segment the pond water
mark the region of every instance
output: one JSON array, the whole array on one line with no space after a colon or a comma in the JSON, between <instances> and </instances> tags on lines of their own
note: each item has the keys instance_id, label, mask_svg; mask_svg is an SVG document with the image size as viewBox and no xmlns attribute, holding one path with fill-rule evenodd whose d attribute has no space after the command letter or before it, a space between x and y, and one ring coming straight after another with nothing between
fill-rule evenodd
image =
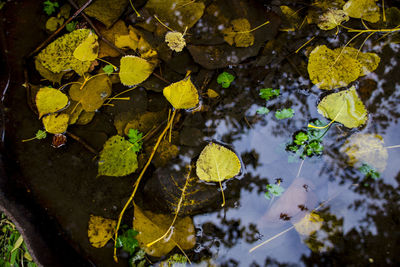
<instances>
[{"instance_id":1,"label":"pond water","mask_svg":"<svg viewBox=\"0 0 400 267\"><path fill-rule=\"evenodd\" d=\"M162 88L185 77L186 71L191 71L191 76L200 94L201 107L178 113L172 132L172 143L178 147L180 153L164 162L160 159L152 164L142 180L134 202L143 209L172 214L168 197L163 192L163 188L171 189L175 197L179 197L168 182L173 175L181 186L187 174L187 166L195 163L200 153L209 142L217 142L233 150L241 159L242 167L239 175L222 183L226 200L225 206L221 208L222 199L219 184L199 182L199 194L194 197L198 203L182 211L191 216L195 229L196 245L186 252L194 266L278 266L395 265L399 263L400 195L400 149L392 147L400 144L400 122L399 43L396 31L388 35L377 33L365 40L369 33L364 33L349 44L357 49L362 45L362 52L375 53L380 57L379 65L374 71L332 91L320 89L310 81L307 66L310 53L316 46L325 45L332 49L345 46L355 34L341 27L338 32L321 30L314 24L308 24L305 19L310 12L324 12L312 1L205 1L204 16L187 32L187 47L181 52L171 52L158 34L164 27L148 30L158 22L138 19L131 10L122 14L125 23L143 29L144 34L159 53L160 65L154 71L161 79L153 75L140 87L122 96L131 97L129 101L112 101L116 105L101 107L88 125L69 125L67 145L57 149L52 148L50 138L21 143L44 127L26 103L26 90L23 86L21 56L29 54L48 36L43 29L47 17L34 1L14 1L5 6L7 32L14 77L7 101L11 124L6 136L22 172L27 189L59 223L66 237L76 249L97 266L127 266L127 254L119 251L120 261L117 265L112 258L113 243L109 242L104 248L95 248L90 245L87 235L89 216L94 215L116 220L130 195L140 170L125 177L97 176L98 158L72 137L78 137L95 150L100 152L107 139L117 133L114 124L120 117L153 114L148 129L158 126L164 127L170 105L161 93ZM353 84L368 113L366 124L356 128L348 128L337 122L333 123L322 139L323 151L321 155L301 158L286 147L300 131L306 132L308 123L317 119L329 123L317 110L318 104L326 95L349 89ZM379 135L387 150L387 156L376 157L373 148L370 152L372 165L378 166L380 178L369 178L356 167L348 165L348 157L342 148L350 138L361 134L367 136ZM254 31L254 44L246 48L233 47L225 42L220 32L222 23L236 18L247 18L253 28L269 20L268 24ZM31 85L50 84L39 76L31 59L27 63ZM217 83L217 76L225 70L236 78L227 89ZM142 168L159 132L144 142L143 157L138 158ZM280 95L266 102L258 95L263 88L280 89ZM286 190L281 196L265 197L267 184L274 184ZM275 111L292 107L295 116L280 120L275 117ZM133 208L130 204L122 223L132 226ZM356 29L364 29L360 20L352 18L344 25ZM317 216L301 230L298 223L311 213ZM287 18L282 11L285 4L298 13ZM146 16L150 12L143 7L145 1L137 1L138 11ZM119 83L114 83L113 95L127 89ZM211 98L206 95L209 87L217 92L219 97ZM265 105L272 112L258 115L257 110ZM385 1L385 8L396 7L396 1ZM385 25L366 22L371 28L378 29ZM119 57L108 58L112 63L119 64ZM271 238L269 242L249 252L252 248ZM159 258L150 258L153 263L159 262ZM393 21L399 21L400 17L393 16ZM308 227L317 227L312 233ZM180 253L176 247L172 253Z\"/></svg>"}]
</instances>

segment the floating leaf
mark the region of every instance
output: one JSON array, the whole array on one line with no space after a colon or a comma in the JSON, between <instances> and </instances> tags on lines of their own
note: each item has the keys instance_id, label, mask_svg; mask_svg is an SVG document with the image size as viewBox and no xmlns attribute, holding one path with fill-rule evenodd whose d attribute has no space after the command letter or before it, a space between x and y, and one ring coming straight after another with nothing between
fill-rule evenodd
<instances>
[{"instance_id":1,"label":"floating leaf","mask_svg":"<svg viewBox=\"0 0 400 267\"><path fill-rule=\"evenodd\" d=\"M100 158L98 168L98 175L115 176L125 176L129 174L134 172L138 167L137 156L135 152L131 148L132 144L124 138L118 135L115 135L108 139L104 145L103 149L100 153Z\"/></svg>"},{"instance_id":2,"label":"floating leaf","mask_svg":"<svg viewBox=\"0 0 400 267\"><path fill-rule=\"evenodd\" d=\"M330 9L327 11L319 17L319 20L318 27L323 30L330 30L335 28L342 24L344 22L349 20L349 18L346 13L342 10L334 9Z\"/></svg>"},{"instance_id":3,"label":"floating leaf","mask_svg":"<svg viewBox=\"0 0 400 267\"><path fill-rule=\"evenodd\" d=\"M86 39L78 45L78 47L74 50L73 55L76 58L81 61L92 61L96 59L98 55L98 51L99 45L97 41L97 37L94 33L90 32Z\"/></svg>"},{"instance_id":4,"label":"floating leaf","mask_svg":"<svg viewBox=\"0 0 400 267\"><path fill-rule=\"evenodd\" d=\"M341 50L343 49L339 48L342 53L349 56L350 57L357 59L361 65L360 76L362 76L366 75L375 70L378 66L380 62L380 58L377 54L373 53L364 53L354 48L350 47L346 47L343 51Z\"/></svg>"},{"instance_id":5,"label":"floating leaf","mask_svg":"<svg viewBox=\"0 0 400 267\"><path fill-rule=\"evenodd\" d=\"M175 109L188 109L193 108L197 106L199 102L199 98L197 90L193 84L191 80L190 75L184 79L168 86L163 89L163 94L165 97L171 104Z\"/></svg>"},{"instance_id":6,"label":"floating leaf","mask_svg":"<svg viewBox=\"0 0 400 267\"><path fill-rule=\"evenodd\" d=\"M165 36L165 41L170 49L176 52L181 52L186 45L186 42L184 38L182 33L178 32L173 32L169 31Z\"/></svg>"},{"instance_id":7,"label":"floating leaf","mask_svg":"<svg viewBox=\"0 0 400 267\"><path fill-rule=\"evenodd\" d=\"M223 72L217 76L217 82L219 85L220 83L223 88L228 88L233 81L234 81L235 78L236 77L231 74L227 72Z\"/></svg>"},{"instance_id":8,"label":"floating leaf","mask_svg":"<svg viewBox=\"0 0 400 267\"><path fill-rule=\"evenodd\" d=\"M93 247L99 248L104 247L107 243L112 237L114 233L117 222L115 220L103 218L104 217L98 216L90 215L90 217L88 225L88 235L89 241Z\"/></svg>"},{"instance_id":9,"label":"floating leaf","mask_svg":"<svg viewBox=\"0 0 400 267\"><path fill-rule=\"evenodd\" d=\"M323 98L321 102L318 105L318 112L325 117L336 121L341 123L345 126L349 128L353 128L358 127L366 122L367 118L367 112L363 104L358 95L354 86L350 88L350 89L336 93L331 94Z\"/></svg>"},{"instance_id":10,"label":"floating leaf","mask_svg":"<svg viewBox=\"0 0 400 267\"><path fill-rule=\"evenodd\" d=\"M100 108L103 104L106 98L111 95L111 89L112 85L110 80L107 75L99 75L99 76L86 78L86 81L83 77L78 80L79 83L73 84L69 90L69 94L72 100L76 101L81 104L83 109L88 112L93 112Z\"/></svg>"},{"instance_id":11,"label":"floating leaf","mask_svg":"<svg viewBox=\"0 0 400 267\"><path fill-rule=\"evenodd\" d=\"M375 169L379 172L383 172L385 169L387 164L388 154L387 150L384 146L383 138L379 135L375 134L367 134L357 133L348 138L345 143L341 149L341 153L346 153L348 157L348 164L357 168L361 167L363 164L367 164Z\"/></svg>"},{"instance_id":12,"label":"floating leaf","mask_svg":"<svg viewBox=\"0 0 400 267\"><path fill-rule=\"evenodd\" d=\"M260 94L259 92L260 97L266 100L267 101L276 96L279 96L280 92L280 89L264 88L265 89L260 89Z\"/></svg>"},{"instance_id":13,"label":"floating leaf","mask_svg":"<svg viewBox=\"0 0 400 267\"><path fill-rule=\"evenodd\" d=\"M324 221L319 215L314 212L309 212L299 221L293 224L296 230L300 235L304 235L308 236L311 235L317 231L322 227Z\"/></svg>"},{"instance_id":14,"label":"floating leaf","mask_svg":"<svg viewBox=\"0 0 400 267\"><path fill-rule=\"evenodd\" d=\"M122 84L130 86L138 84L144 81L150 76L153 71L153 66L146 60L142 58L134 56L125 56L121 58L119 76Z\"/></svg>"},{"instance_id":15,"label":"floating leaf","mask_svg":"<svg viewBox=\"0 0 400 267\"><path fill-rule=\"evenodd\" d=\"M222 32L224 35L224 39L227 43L231 45L235 45L237 47L248 47L253 45L254 43L254 35L250 32L249 31L251 30L251 26L248 20L244 18L240 18L242 19L236 19L231 21L231 26L223 30Z\"/></svg>"},{"instance_id":16,"label":"floating leaf","mask_svg":"<svg viewBox=\"0 0 400 267\"><path fill-rule=\"evenodd\" d=\"M268 200L272 198L274 196L278 197L282 195L282 193L286 190L279 184L269 184L266 186L267 192L266 191L265 196Z\"/></svg>"},{"instance_id":17,"label":"floating leaf","mask_svg":"<svg viewBox=\"0 0 400 267\"><path fill-rule=\"evenodd\" d=\"M376 169L372 167L367 164L363 163L361 167L358 168L358 170L368 178L369 177L376 180L380 178L380 173L376 171Z\"/></svg>"},{"instance_id":18,"label":"floating leaf","mask_svg":"<svg viewBox=\"0 0 400 267\"><path fill-rule=\"evenodd\" d=\"M161 214L156 214L150 211L143 211L134 203L134 213L133 228L140 232L136 237L141 247L145 250L147 254L156 257L160 257L169 253L177 244L181 249L185 250L193 248L196 242L194 225L191 217L177 218L174 224L174 229L171 235L165 239L162 240L149 247L145 245L156 240L168 230L173 219L173 216Z\"/></svg>"},{"instance_id":19,"label":"floating leaf","mask_svg":"<svg viewBox=\"0 0 400 267\"><path fill-rule=\"evenodd\" d=\"M374 23L379 21L380 19L380 12L379 8L376 4L376 0L349 0L343 7L343 11L347 13L347 15L353 18L357 18L365 20Z\"/></svg>"},{"instance_id":20,"label":"floating leaf","mask_svg":"<svg viewBox=\"0 0 400 267\"><path fill-rule=\"evenodd\" d=\"M241 168L241 164L239 159L235 153L221 145L214 143L209 143L202 151L196 163L196 173L199 178L207 182L220 182L224 180L229 179L239 174Z\"/></svg>"},{"instance_id":21,"label":"floating leaf","mask_svg":"<svg viewBox=\"0 0 400 267\"><path fill-rule=\"evenodd\" d=\"M59 73L63 71L67 71L71 69L78 73L79 75L83 75L89 69L91 65L91 61L82 61L74 57L73 54L76 48L91 34L92 34L90 30L86 29L80 29L64 35L60 37L51 43L44 49L38 54L37 58L43 66L53 73Z\"/></svg>"},{"instance_id":22,"label":"floating leaf","mask_svg":"<svg viewBox=\"0 0 400 267\"><path fill-rule=\"evenodd\" d=\"M267 114L271 111L266 107L260 107L262 108L258 108L256 112L258 113L256 114L265 115Z\"/></svg>"},{"instance_id":23,"label":"floating leaf","mask_svg":"<svg viewBox=\"0 0 400 267\"><path fill-rule=\"evenodd\" d=\"M39 114L39 118L46 114L53 113L60 110L65 107L68 103L68 98L65 94L58 90L53 88L47 87L45 87L40 89L36 95L36 106L38 110Z\"/></svg>"},{"instance_id":24,"label":"floating leaf","mask_svg":"<svg viewBox=\"0 0 400 267\"><path fill-rule=\"evenodd\" d=\"M275 117L280 120L283 119L292 118L294 115L294 110L291 108L286 108L288 109L284 108L286 109L279 110L275 112Z\"/></svg>"},{"instance_id":25,"label":"floating leaf","mask_svg":"<svg viewBox=\"0 0 400 267\"><path fill-rule=\"evenodd\" d=\"M104 24L108 28L112 26L114 22L116 22L125 10L128 4L129 4L128 0L112 0L114 1L106 0L96 0L91 3L84 11L86 15L93 17ZM88 0L77 0L78 4L81 8Z\"/></svg>"},{"instance_id":26,"label":"floating leaf","mask_svg":"<svg viewBox=\"0 0 400 267\"><path fill-rule=\"evenodd\" d=\"M56 114L54 113L47 116L43 117L42 121L45 128L46 132L54 134L59 134L63 133L67 130L69 118L69 114Z\"/></svg>"},{"instance_id":27,"label":"floating leaf","mask_svg":"<svg viewBox=\"0 0 400 267\"><path fill-rule=\"evenodd\" d=\"M35 138L39 140L41 139L45 139L47 136L47 135L46 131L40 130L39 129L35 135Z\"/></svg>"}]
</instances>

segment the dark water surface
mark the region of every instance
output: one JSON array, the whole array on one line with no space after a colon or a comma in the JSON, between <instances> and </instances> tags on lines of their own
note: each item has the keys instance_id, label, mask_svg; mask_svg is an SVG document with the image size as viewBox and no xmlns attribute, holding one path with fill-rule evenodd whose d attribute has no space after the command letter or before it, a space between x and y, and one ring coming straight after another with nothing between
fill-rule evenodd
<instances>
[{"instance_id":1,"label":"dark water surface","mask_svg":"<svg viewBox=\"0 0 400 267\"><path fill-rule=\"evenodd\" d=\"M323 140L324 151L322 156L288 161L292 154L284 149L296 132L304 130L311 119L324 119L317 111L317 103L327 92L316 88L309 79L307 71L307 56L313 47L324 44L333 49L344 45L352 36L342 29L337 37L334 30L325 32L312 25L306 25L295 31L277 31L286 27L278 6L291 4L304 17L310 7L308 3L299 1L234 1L228 17L252 17L252 26L260 25L267 19L272 20L269 26L255 31L256 41L253 48L233 48L217 38L212 38L218 25L209 26L210 21L205 16L190 31L189 48L161 63L166 80L179 81L189 69L199 90L204 93L202 86L207 76L211 81L206 87L215 89L221 96L215 100L203 96L201 112L183 112L174 130L181 135L174 141L180 148L179 156L162 169L183 173L187 164L196 159L208 141L214 140L229 145L242 159L244 166L241 176L223 183L227 201L225 208L219 208L220 197L218 184L213 187L215 204L198 210L193 218L196 229L197 243L194 249L186 253L197 266L264 266L309 265L332 266L344 265L365 266L370 264L379 266L400 264L400 235L400 149L388 149L387 165L378 180L366 179L362 173L346 163L346 155L339 151L348 137L357 133L380 134L386 146L400 145L400 91L399 44L391 41L392 36L381 39L379 33L364 44L363 51L376 53L382 58L379 67L374 72L358 79L354 84L369 113L367 124L356 129L349 129L338 123L334 123ZM43 29L46 18L39 5L31 1L14 1L6 6L5 13L13 77L8 103L12 127L6 134L24 176L24 182L31 193L57 220L74 246L98 266L113 266L111 242L103 249L91 248L87 236L87 225L90 214L116 219L131 192L137 173L126 177L97 177L97 159L76 141L69 139L67 145L56 150L51 147L51 138L22 144L21 140L30 137L43 126L26 104L26 95L22 73L21 56L26 55L47 37ZM130 94L134 107L101 108L91 123L85 126L73 126L68 129L99 151L108 137L117 134L112 122L116 113L130 109L136 113L161 112L166 116L168 104L158 92L139 88ZM295 209L300 202L306 204L309 211L319 207L317 212L324 221L321 229L311 236L305 236L292 229L251 253L251 248L291 227L298 217L285 220L278 218L288 205ZM268 102L268 107L272 110L292 107L296 113L292 119L278 120L272 114L258 115L255 111L266 102L258 96L260 88L280 88L281 96ZM151 179L158 179L161 171L152 166L145 177L136 202L147 208L161 209L163 204L146 193ZM276 178L282 180L281 186L287 189L292 184L295 188L286 205L277 198L268 201L264 196L267 183L275 183ZM227 52L225 60L209 57L208 66L197 52L209 44ZM229 88L223 89L216 82L216 76L226 70L237 77ZM296 54L295 50L315 35L313 42ZM125 223L130 225L133 209L127 211ZM351 44L358 48L366 37L364 35ZM36 74L31 74L32 83L40 83ZM387 6L394 6L397 1L385 1ZM227 1L215 1L223 7ZM354 22L351 26L360 28L361 24ZM162 88L166 83L156 81ZM124 90L117 86L115 93Z\"/></svg>"}]
</instances>

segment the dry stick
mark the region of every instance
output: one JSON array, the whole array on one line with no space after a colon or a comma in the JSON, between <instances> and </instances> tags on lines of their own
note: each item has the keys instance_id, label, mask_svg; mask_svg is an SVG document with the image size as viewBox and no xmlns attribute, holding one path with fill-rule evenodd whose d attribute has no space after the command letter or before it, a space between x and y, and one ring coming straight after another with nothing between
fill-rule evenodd
<instances>
[{"instance_id":1,"label":"dry stick","mask_svg":"<svg viewBox=\"0 0 400 267\"><path fill-rule=\"evenodd\" d=\"M116 244L118 236L118 232L121 222L123 216L128 206L132 201L138 188L140 182L144 174L151 162L161 142L163 137L166 133L168 131L169 127L173 127L172 126L177 109L175 109L172 115L172 117L163 131L158 138L157 141L149 158L141 172L136 182L135 181L134 189L130 197L126 203L125 204L119 216L115 232L114 241L114 253L113 257L115 262L118 262L118 259L116 255Z\"/></svg>"},{"instance_id":2,"label":"dry stick","mask_svg":"<svg viewBox=\"0 0 400 267\"><path fill-rule=\"evenodd\" d=\"M53 39L65 26L83 11L93 0L89 0L80 8L78 8L75 4L77 11L59 28L50 36L42 43L32 52L28 55L28 59L39 51Z\"/></svg>"},{"instance_id":3,"label":"dry stick","mask_svg":"<svg viewBox=\"0 0 400 267\"><path fill-rule=\"evenodd\" d=\"M71 133L67 131L66 134L81 144L88 150L93 153L93 154L98 155L98 152L84 141L79 137L74 134Z\"/></svg>"}]
</instances>

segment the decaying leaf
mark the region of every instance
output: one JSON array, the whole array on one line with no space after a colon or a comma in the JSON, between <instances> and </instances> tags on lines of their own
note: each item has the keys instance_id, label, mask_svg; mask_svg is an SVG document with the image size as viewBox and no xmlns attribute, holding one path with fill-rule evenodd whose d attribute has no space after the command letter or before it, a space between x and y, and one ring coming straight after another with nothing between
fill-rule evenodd
<instances>
[{"instance_id":1,"label":"decaying leaf","mask_svg":"<svg viewBox=\"0 0 400 267\"><path fill-rule=\"evenodd\" d=\"M173 159L178 155L179 151L178 147L176 145L172 144L167 140L162 140L156 152L152 161L153 165L157 167L162 167L166 165ZM153 149L153 146L149 147L146 147L146 151L147 155L150 155Z\"/></svg>"},{"instance_id":2,"label":"decaying leaf","mask_svg":"<svg viewBox=\"0 0 400 267\"><path fill-rule=\"evenodd\" d=\"M182 32L184 31L186 27L189 29L202 17L205 7L204 3L199 1L175 0L149 0L146 4L145 8L149 10L159 17L158 18L170 27L175 30Z\"/></svg>"},{"instance_id":3,"label":"decaying leaf","mask_svg":"<svg viewBox=\"0 0 400 267\"><path fill-rule=\"evenodd\" d=\"M334 88L343 87L354 81L359 77L373 71L378 66L380 59L376 54L358 52L356 49L348 47L332 50L323 45L321 46L317 46L311 53L309 57L308 71L311 81L321 89L325 89L329 90Z\"/></svg>"},{"instance_id":4,"label":"decaying leaf","mask_svg":"<svg viewBox=\"0 0 400 267\"><path fill-rule=\"evenodd\" d=\"M202 151L196 163L196 173L199 178L207 182L220 182L224 180L229 179L239 174L241 168L241 164L239 159L235 153L221 145L214 143L209 143Z\"/></svg>"},{"instance_id":5,"label":"decaying leaf","mask_svg":"<svg viewBox=\"0 0 400 267\"><path fill-rule=\"evenodd\" d=\"M45 128L46 132L54 134L59 134L63 133L67 130L69 119L69 115L67 114L56 114L54 113L43 117L42 121Z\"/></svg>"},{"instance_id":6,"label":"decaying leaf","mask_svg":"<svg viewBox=\"0 0 400 267\"><path fill-rule=\"evenodd\" d=\"M358 127L364 124L367 120L367 112L364 105L360 99L358 95L354 86L350 88L350 89L336 93L331 94L323 98L318 105L318 112L325 117L336 121L341 123L345 126L349 128L353 128Z\"/></svg>"},{"instance_id":7,"label":"decaying leaf","mask_svg":"<svg viewBox=\"0 0 400 267\"><path fill-rule=\"evenodd\" d=\"M112 237L114 233L117 222L115 220L109 219L104 218L100 216L90 215L90 218L88 224L88 236L90 244L94 247L99 248L104 247L107 243Z\"/></svg>"},{"instance_id":8,"label":"decaying leaf","mask_svg":"<svg viewBox=\"0 0 400 267\"><path fill-rule=\"evenodd\" d=\"M193 84L191 80L190 75L184 79L168 86L163 89L163 94L165 97L171 104L175 109L188 109L193 108L197 106L199 102L199 98L197 90Z\"/></svg>"},{"instance_id":9,"label":"decaying leaf","mask_svg":"<svg viewBox=\"0 0 400 267\"><path fill-rule=\"evenodd\" d=\"M91 34L92 34L90 30L86 29L80 29L64 35L60 37L50 44L38 54L37 58L43 66L53 73L59 73L64 71L73 70L82 76L91 66L91 61L82 61L74 57L73 54L76 48Z\"/></svg>"},{"instance_id":10,"label":"decaying leaf","mask_svg":"<svg viewBox=\"0 0 400 267\"><path fill-rule=\"evenodd\" d=\"M334 9L330 9L327 11L319 17L319 20L318 27L323 30L330 30L335 28L340 25L344 22L349 20L349 18L346 13L342 10Z\"/></svg>"},{"instance_id":11,"label":"decaying leaf","mask_svg":"<svg viewBox=\"0 0 400 267\"><path fill-rule=\"evenodd\" d=\"M111 95L111 81L107 75L101 75L91 78L89 78L86 83L83 77L78 80L79 84L73 84L69 90L69 94L72 100L76 101L81 104L83 109L88 112L93 112L100 108L103 104L106 98ZM82 86L85 82L85 84L82 88Z\"/></svg>"},{"instance_id":12,"label":"decaying leaf","mask_svg":"<svg viewBox=\"0 0 400 267\"><path fill-rule=\"evenodd\" d=\"M64 22L64 18L50 17L46 22L45 27L47 31L53 32L57 30Z\"/></svg>"},{"instance_id":13,"label":"decaying leaf","mask_svg":"<svg viewBox=\"0 0 400 267\"><path fill-rule=\"evenodd\" d=\"M195 234L195 230L192 219L190 217L178 218L177 219L174 225L174 229L171 235L149 247L145 245L156 240L168 230L173 219L172 215L156 214L150 211L143 211L134 203L134 213L133 228L140 232L136 237L139 242L141 248L145 250L147 254L156 257L160 257L165 255L178 245L181 249L185 250L193 248L196 242Z\"/></svg>"},{"instance_id":14,"label":"decaying leaf","mask_svg":"<svg viewBox=\"0 0 400 267\"><path fill-rule=\"evenodd\" d=\"M99 45L97 41L97 37L94 33L90 32L86 39L78 45L78 47L74 50L73 55L76 58L81 61L93 61L97 58Z\"/></svg>"},{"instance_id":15,"label":"decaying leaf","mask_svg":"<svg viewBox=\"0 0 400 267\"><path fill-rule=\"evenodd\" d=\"M60 110L65 107L68 103L68 98L65 94L58 90L53 88L47 87L45 87L40 89L36 95L36 106L38 110L39 114L39 119L44 115L46 114L53 113Z\"/></svg>"},{"instance_id":16,"label":"decaying leaf","mask_svg":"<svg viewBox=\"0 0 400 267\"><path fill-rule=\"evenodd\" d=\"M43 66L36 56L35 61L35 67L36 69L42 77L52 82L57 83L61 83L62 78L66 72L54 73L49 70Z\"/></svg>"},{"instance_id":17,"label":"decaying leaf","mask_svg":"<svg viewBox=\"0 0 400 267\"><path fill-rule=\"evenodd\" d=\"M116 45L116 38L119 36L123 35L127 35L129 34L128 27L126 26L124 21L120 20L113 24L113 25L110 29L100 28L99 29L101 34L108 40L112 43ZM98 57L101 58L109 56L112 57L116 57L120 55L118 51L111 47L106 43L100 39L99 44L99 53Z\"/></svg>"},{"instance_id":18,"label":"decaying leaf","mask_svg":"<svg viewBox=\"0 0 400 267\"><path fill-rule=\"evenodd\" d=\"M384 146L384 142L383 138L379 135L375 134L368 134L358 133L353 135L348 138L343 146L340 151L347 154L348 158L348 164L357 168L361 167L364 163L375 168L379 172L383 172L386 167L388 158L388 154L387 150Z\"/></svg>"},{"instance_id":19,"label":"decaying leaf","mask_svg":"<svg viewBox=\"0 0 400 267\"><path fill-rule=\"evenodd\" d=\"M165 41L170 49L176 52L181 52L186 45L186 42L184 38L182 33L178 32L173 32L169 31L165 36Z\"/></svg>"},{"instance_id":20,"label":"decaying leaf","mask_svg":"<svg viewBox=\"0 0 400 267\"><path fill-rule=\"evenodd\" d=\"M280 8L281 12L284 14L284 18L283 25L293 28L293 31L296 27L297 29L301 23L302 20L298 12L297 12L288 6L281 5Z\"/></svg>"},{"instance_id":21,"label":"decaying leaf","mask_svg":"<svg viewBox=\"0 0 400 267\"><path fill-rule=\"evenodd\" d=\"M113 23L117 21L124 11L129 3L128 0L115 0L111 1L107 0L97 0L92 3L85 9L85 13L89 16L96 18L99 21L103 23L109 28ZM83 6L87 1L85 0L78 0L79 6Z\"/></svg>"},{"instance_id":22,"label":"decaying leaf","mask_svg":"<svg viewBox=\"0 0 400 267\"><path fill-rule=\"evenodd\" d=\"M83 110L79 116L76 122L77 125L85 125L89 123L93 120L94 117L96 112L90 112Z\"/></svg>"},{"instance_id":23,"label":"decaying leaf","mask_svg":"<svg viewBox=\"0 0 400 267\"><path fill-rule=\"evenodd\" d=\"M293 224L297 232L301 235L307 236L311 235L320 229L321 229L324 220L316 213L314 212L308 212L301 220Z\"/></svg>"},{"instance_id":24,"label":"decaying leaf","mask_svg":"<svg viewBox=\"0 0 400 267\"><path fill-rule=\"evenodd\" d=\"M146 60L142 58L134 56L125 56L121 58L121 59L119 76L122 84L130 86L138 84L144 81L150 76L153 71L154 67Z\"/></svg>"},{"instance_id":25,"label":"decaying leaf","mask_svg":"<svg viewBox=\"0 0 400 267\"><path fill-rule=\"evenodd\" d=\"M98 175L115 176L125 176L129 174L134 172L138 167L137 157L136 153L132 149L132 144L127 140L119 135L115 135L108 139L104 145L103 149L100 153L100 157L98 165Z\"/></svg>"},{"instance_id":26,"label":"decaying leaf","mask_svg":"<svg viewBox=\"0 0 400 267\"><path fill-rule=\"evenodd\" d=\"M376 3L376 0L349 0L343 7L343 11L347 13L347 15L353 18L357 18L365 20L374 23L379 21L380 17L380 10Z\"/></svg>"},{"instance_id":27,"label":"decaying leaf","mask_svg":"<svg viewBox=\"0 0 400 267\"><path fill-rule=\"evenodd\" d=\"M147 112L132 120L126 123L123 132L126 135L128 135L129 129L136 129L140 131L141 132L146 133L155 128L167 117L165 113L166 112Z\"/></svg>"},{"instance_id":28,"label":"decaying leaf","mask_svg":"<svg viewBox=\"0 0 400 267\"><path fill-rule=\"evenodd\" d=\"M231 26L223 30L222 32L224 35L224 39L227 43L231 45L235 45L237 47L248 47L254 44L254 35L250 32L251 26L248 20L244 18L240 18L242 19L236 19L231 21Z\"/></svg>"}]
</instances>

